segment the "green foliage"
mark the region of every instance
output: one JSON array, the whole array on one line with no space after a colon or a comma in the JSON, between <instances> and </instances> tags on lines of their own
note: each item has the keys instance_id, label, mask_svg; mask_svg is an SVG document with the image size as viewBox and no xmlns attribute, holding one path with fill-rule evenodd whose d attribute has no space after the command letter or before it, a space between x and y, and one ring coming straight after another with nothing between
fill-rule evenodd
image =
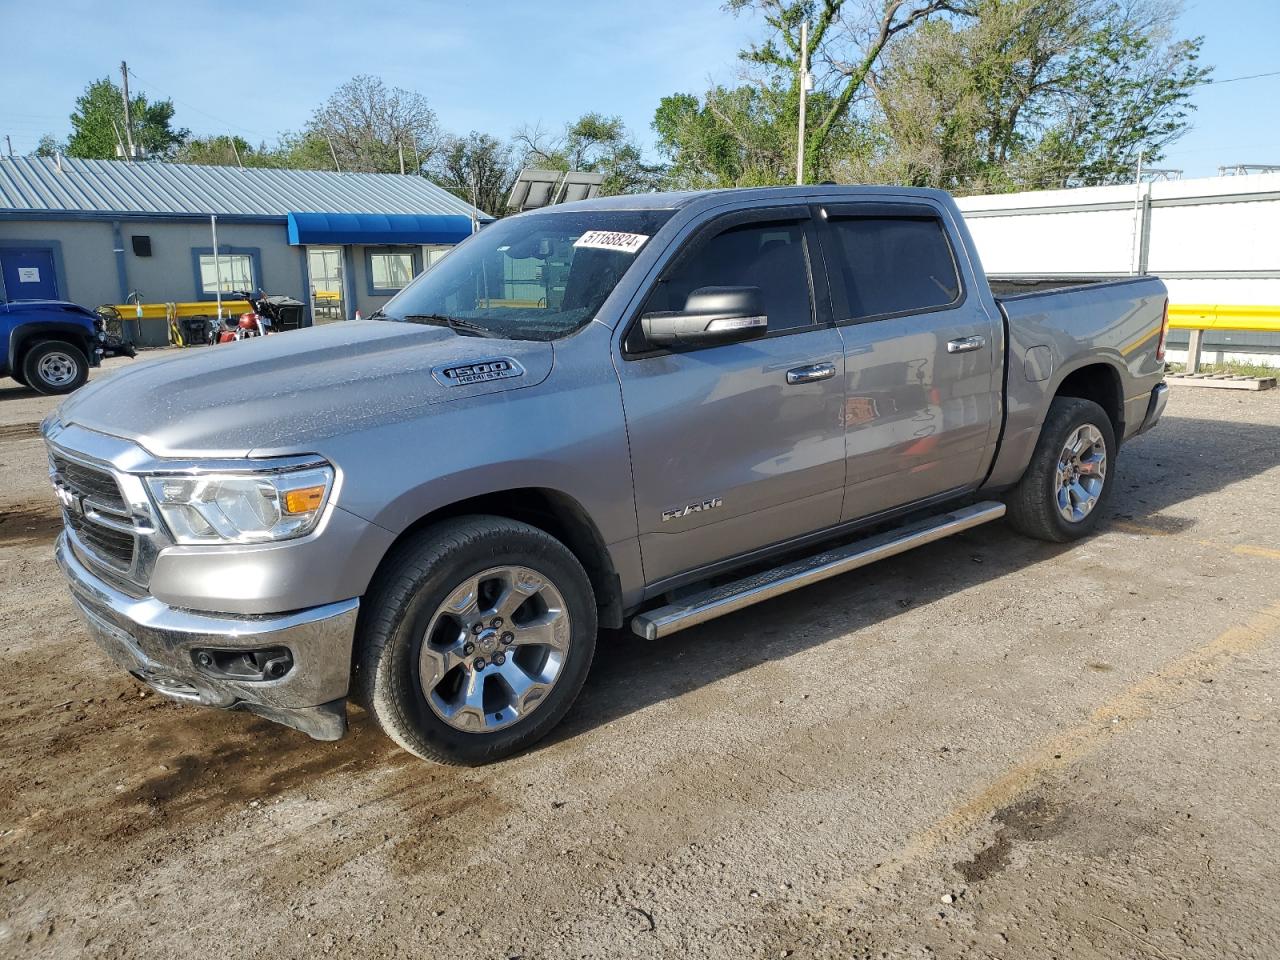
<instances>
[{"instance_id":1,"label":"green foliage","mask_svg":"<svg viewBox=\"0 0 1280 960\"><path fill-rule=\"evenodd\" d=\"M344 171L399 173L402 167L406 173L422 173L438 145L440 137L435 114L424 95L400 88L388 88L379 77L360 75L343 84L317 109L301 134L283 136L281 154L290 164L315 169L333 169L335 154L339 168Z\"/></svg>"},{"instance_id":2,"label":"green foliage","mask_svg":"<svg viewBox=\"0 0 1280 960\"><path fill-rule=\"evenodd\" d=\"M987 192L1131 180L1139 150L1151 162L1188 127L1191 92L1209 73L1199 65L1200 40L1170 40L1169 26L1178 13L1174 0L968 0L962 3L886 0L868 17L858 20L843 0L729 0L730 10L754 9L762 14L770 34L739 55L752 73L737 87L716 86L700 97L685 92L662 98L653 123L659 149L669 159L671 183L690 187L792 182L795 163L801 20L811 22L808 49L815 88L810 96L805 135L805 180L879 182L941 187L958 192Z\"/></svg>"},{"instance_id":3,"label":"green foliage","mask_svg":"<svg viewBox=\"0 0 1280 960\"><path fill-rule=\"evenodd\" d=\"M82 158L113 159L117 157L117 143L128 143L121 88L107 77L89 84L76 102L76 107L70 118L73 131L65 149L69 156ZM186 128L173 128L174 106L167 100L150 103L144 95L131 97L130 106L133 141L150 157L165 159L171 158L190 135Z\"/></svg>"},{"instance_id":4,"label":"green foliage","mask_svg":"<svg viewBox=\"0 0 1280 960\"><path fill-rule=\"evenodd\" d=\"M177 151L173 158L175 162L205 165L217 165L251 167L278 167L282 165L282 159L278 151L270 149L265 143L255 147L240 136L217 135L201 138L191 138Z\"/></svg>"},{"instance_id":5,"label":"green foliage","mask_svg":"<svg viewBox=\"0 0 1280 960\"><path fill-rule=\"evenodd\" d=\"M1187 128L1191 91L1208 73L1197 65L1200 40L1170 41L1166 25L1176 11L1161 0L1138 0L1122 6L1109 0L979 0L969 21L931 23L893 52L877 86L878 119L886 146L870 166L883 179L966 192L990 192L1131 181L1139 150L1150 163Z\"/></svg>"},{"instance_id":6,"label":"green foliage","mask_svg":"<svg viewBox=\"0 0 1280 960\"><path fill-rule=\"evenodd\" d=\"M656 189L662 181L662 169L645 163L640 147L635 142L620 117L588 112L566 126L562 134L553 136L538 128L523 128L515 137L517 147L522 156L522 165L534 165L557 170L579 170L606 174L600 190L602 195L644 192Z\"/></svg>"},{"instance_id":7,"label":"green foliage","mask_svg":"<svg viewBox=\"0 0 1280 960\"><path fill-rule=\"evenodd\" d=\"M65 145L59 142L53 134L47 133L41 136L35 149L32 151L31 156L45 158L51 158L61 152L65 152Z\"/></svg>"},{"instance_id":8,"label":"green foliage","mask_svg":"<svg viewBox=\"0 0 1280 960\"><path fill-rule=\"evenodd\" d=\"M465 137L447 137L433 162L429 176L437 183L461 199L494 216L500 216L505 212L506 202L517 172L513 160L511 147L488 134L472 131Z\"/></svg>"}]
</instances>

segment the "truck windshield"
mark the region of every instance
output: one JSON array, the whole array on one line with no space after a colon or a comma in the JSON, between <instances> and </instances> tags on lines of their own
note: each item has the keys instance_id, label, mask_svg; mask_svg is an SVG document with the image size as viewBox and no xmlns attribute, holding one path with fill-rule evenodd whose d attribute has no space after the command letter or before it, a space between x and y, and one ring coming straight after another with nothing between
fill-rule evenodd
<instances>
[{"instance_id":1,"label":"truck windshield","mask_svg":"<svg viewBox=\"0 0 1280 960\"><path fill-rule=\"evenodd\" d=\"M503 220L486 227L407 286L375 316L385 320L446 325L459 334L533 340L553 340L569 335L589 322L645 244L672 215L672 210L587 211L544 212Z\"/></svg>"}]
</instances>

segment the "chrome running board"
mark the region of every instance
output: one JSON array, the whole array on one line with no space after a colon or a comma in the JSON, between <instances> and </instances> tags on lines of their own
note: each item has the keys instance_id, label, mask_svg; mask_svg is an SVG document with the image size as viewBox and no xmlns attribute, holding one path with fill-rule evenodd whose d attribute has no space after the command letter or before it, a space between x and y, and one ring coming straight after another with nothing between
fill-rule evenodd
<instances>
[{"instance_id":1,"label":"chrome running board","mask_svg":"<svg viewBox=\"0 0 1280 960\"><path fill-rule=\"evenodd\" d=\"M1002 517L1007 510L1002 502L986 501L934 516L704 591L677 602L634 616L631 621L632 631L645 639L658 639L794 590L950 536Z\"/></svg>"}]
</instances>

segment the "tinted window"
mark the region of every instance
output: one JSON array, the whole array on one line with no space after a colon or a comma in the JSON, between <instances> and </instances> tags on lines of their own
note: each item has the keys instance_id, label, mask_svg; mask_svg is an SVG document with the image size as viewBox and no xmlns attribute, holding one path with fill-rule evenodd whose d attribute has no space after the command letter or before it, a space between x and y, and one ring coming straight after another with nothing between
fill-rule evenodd
<instances>
[{"instance_id":1,"label":"tinted window","mask_svg":"<svg viewBox=\"0 0 1280 960\"><path fill-rule=\"evenodd\" d=\"M810 325L813 321L805 231L800 223L747 224L724 231L699 248L660 281L644 307L643 313L682 310L690 291L709 286L754 286L760 288L770 332Z\"/></svg>"},{"instance_id":2,"label":"tinted window","mask_svg":"<svg viewBox=\"0 0 1280 960\"><path fill-rule=\"evenodd\" d=\"M948 305L957 300L960 292L959 280L949 244L939 221L929 218L852 218L830 220L830 228L835 242L837 265L842 273L848 301L849 319L917 311Z\"/></svg>"}]
</instances>

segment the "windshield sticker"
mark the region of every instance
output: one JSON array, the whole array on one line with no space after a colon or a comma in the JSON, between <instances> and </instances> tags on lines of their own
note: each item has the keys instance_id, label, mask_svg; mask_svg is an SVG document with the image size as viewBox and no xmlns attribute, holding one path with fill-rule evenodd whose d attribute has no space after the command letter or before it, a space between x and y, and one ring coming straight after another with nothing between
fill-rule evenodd
<instances>
[{"instance_id":1,"label":"windshield sticker","mask_svg":"<svg viewBox=\"0 0 1280 960\"><path fill-rule=\"evenodd\" d=\"M600 249L633 254L640 250L644 243L649 239L648 235L609 231L597 231L586 231L573 243L574 247Z\"/></svg>"}]
</instances>

